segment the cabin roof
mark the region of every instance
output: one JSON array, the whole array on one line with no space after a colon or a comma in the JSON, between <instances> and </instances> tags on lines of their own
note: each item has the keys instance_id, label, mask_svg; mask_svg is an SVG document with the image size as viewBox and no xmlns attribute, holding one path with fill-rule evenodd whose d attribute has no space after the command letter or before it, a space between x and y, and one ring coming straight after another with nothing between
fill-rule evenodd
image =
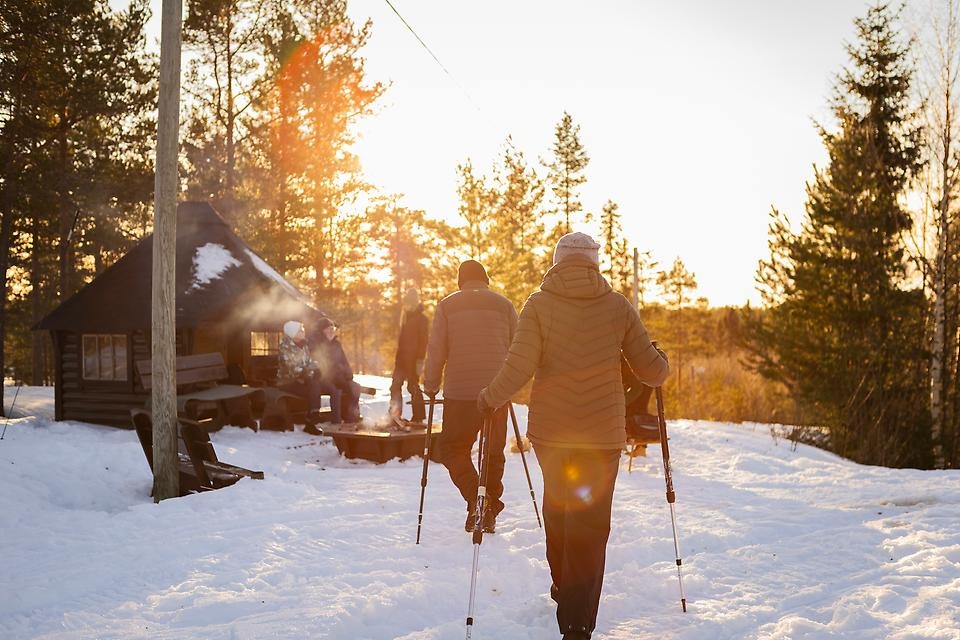
<instances>
[{"instance_id":1,"label":"cabin roof","mask_svg":"<svg viewBox=\"0 0 960 640\"><path fill-rule=\"evenodd\" d=\"M205 202L183 202L177 208L176 259L176 323L179 328L186 328L240 314L248 326L264 329L278 329L289 319L308 321L324 314L311 305L307 298L240 239L212 206ZM88 332L125 332L150 328L151 320L153 234L143 239L118 261L65 301L34 326L34 330L64 330ZM246 305L244 309L234 308L239 304Z\"/></svg>"}]
</instances>

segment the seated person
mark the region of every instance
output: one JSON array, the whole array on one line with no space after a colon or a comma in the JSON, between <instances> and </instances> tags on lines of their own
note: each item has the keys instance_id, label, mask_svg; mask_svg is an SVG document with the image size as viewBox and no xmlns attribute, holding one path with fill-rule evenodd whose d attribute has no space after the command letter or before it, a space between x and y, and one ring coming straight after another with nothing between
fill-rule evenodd
<instances>
[{"instance_id":1,"label":"seated person","mask_svg":"<svg viewBox=\"0 0 960 640\"><path fill-rule=\"evenodd\" d=\"M336 336L337 332L337 325L328 318L322 318L311 333L310 342L313 349L313 356L319 367L323 388L331 392L331 398L336 397L336 406L333 410L333 422L337 423L341 421L352 423L361 422L359 406L360 385L353 381L353 372L342 346Z\"/></svg>"},{"instance_id":2,"label":"seated person","mask_svg":"<svg viewBox=\"0 0 960 640\"><path fill-rule=\"evenodd\" d=\"M321 397L324 393L319 367L311 355L306 338L305 328L300 321L289 321L284 324L279 348L280 352L277 386L285 391L299 396L307 400L310 417L316 418L321 408Z\"/></svg>"}]
</instances>

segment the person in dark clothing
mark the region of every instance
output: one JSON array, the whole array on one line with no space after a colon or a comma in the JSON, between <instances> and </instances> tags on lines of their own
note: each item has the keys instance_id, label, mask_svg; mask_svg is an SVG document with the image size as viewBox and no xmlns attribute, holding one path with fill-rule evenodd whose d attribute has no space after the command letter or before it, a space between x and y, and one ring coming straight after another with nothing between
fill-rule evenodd
<instances>
[{"instance_id":1,"label":"person in dark clothing","mask_svg":"<svg viewBox=\"0 0 960 640\"><path fill-rule=\"evenodd\" d=\"M353 381L353 371L337 336L337 325L327 318L320 320L311 335L314 359L317 363L324 392L331 395L331 421L335 423L346 422L351 423L360 422L359 402L360 386Z\"/></svg>"},{"instance_id":2,"label":"person in dark clothing","mask_svg":"<svg viewBox=\"0 0 960 640\"><path fill-rule=\"evenodd\" d=\"M444 398L443 427L436 450L436 457L447 468L451 478L465 500L468 512L466 528L471 531L479 482L478 472L471 457L471 451L482 424L482 417L476 405L477 394L490 383L503 363L516 330L517 314L513 304L501 295L489 290L489 279L483 266L478 261L468 260L460 265L458 275L459 290L440 301L437 306L428 345L424 374L424 387L428 395L435 396L440 389L442 376ZM504 505L500 499L503 492L502 478L505 460L507 409L503 407L494 414L490 436L490 449L486 506L481 518L483 530L489 534L495 531L496 518Z\"/></svg>"},{"instance_id":3,"label":"person in dark clothing","mask_svg":"<svg viewBox=\"0 0 960 640\"><path fill-rule=\"evenodd\" d=\"M403 314L395 359L395 366L392 380L390 410L392 415L398 418L402 418L402 387L405 382L412 404L412 422L423 422L425 418L425 410L423 397L419 383L428 342L428 321L423 311L423 306L420 302L418 290L410 288L406 293L403 302Z\"/></svg>"},{"instance_id":4,"label":"person in dark clothing","mask_svg":"<svg viewBox=\"0 0 960 640\"><path fill-rule=\"evenodd\" d=\"M528 298L520 314L516 334L503 367L477 398L478 411L485 412L503 405L533 376L527 431L543 473L544 485L543 513L546 538L546 554L553 582L550 592L557 605L557 622L565 640L590 640L596 624L604 573L606 547L611 527L611 507L620 454L626 442L625 407L621 362L624 358L638 381L652 387L661 385L670 373L666 357L651 341L636 309L603 278L599 271L599 244L583 232L563 235L556 244L553 267L545 274L541 287Z\"/></svg>"}]
</instances>

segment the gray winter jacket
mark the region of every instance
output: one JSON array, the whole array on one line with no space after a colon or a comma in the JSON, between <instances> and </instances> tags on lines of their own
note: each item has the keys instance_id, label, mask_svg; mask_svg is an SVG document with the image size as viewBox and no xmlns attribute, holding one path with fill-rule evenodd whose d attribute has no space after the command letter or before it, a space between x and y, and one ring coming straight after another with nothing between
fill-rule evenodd
<instances>
[{"instance_id":1,"label":"gray winter jacket","mask_svg":"<svg viewBox=\"0 0 960 640\"><path fill-rule=\"evenodd\" d=\"M490 290L485 283L478 281L464 282L460 290L446 297L438 303L430 333L424 370L424 389L428 391L439 390L443 379L443 398L455 400L475 400L479 392L489 384L505 360L517 327L517 313L513 305L507 298Z\"/></svg>"}]
</instances>

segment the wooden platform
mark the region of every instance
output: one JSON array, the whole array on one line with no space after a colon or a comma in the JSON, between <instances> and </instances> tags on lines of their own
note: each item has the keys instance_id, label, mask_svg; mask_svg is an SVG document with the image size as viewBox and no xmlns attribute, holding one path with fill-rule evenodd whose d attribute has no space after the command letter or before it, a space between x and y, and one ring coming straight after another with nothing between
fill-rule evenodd
<instances>
[{"instance_id":1,"label":"wooden platform","mask_svg":"<svg viewBox=\"0 0 960 640\"><path fill-rule=\"evenodd\" d=\"M379 464L395 458L403 460L416 456L423 457L426 427L412 427L409 431L386 425L324 425L323 435L332 437L333 441L341 455L349 459L365 459ZM432 438L436 438L441 430L441 424L435 423L432 429Z\"/></svg>"}]
</instances>

